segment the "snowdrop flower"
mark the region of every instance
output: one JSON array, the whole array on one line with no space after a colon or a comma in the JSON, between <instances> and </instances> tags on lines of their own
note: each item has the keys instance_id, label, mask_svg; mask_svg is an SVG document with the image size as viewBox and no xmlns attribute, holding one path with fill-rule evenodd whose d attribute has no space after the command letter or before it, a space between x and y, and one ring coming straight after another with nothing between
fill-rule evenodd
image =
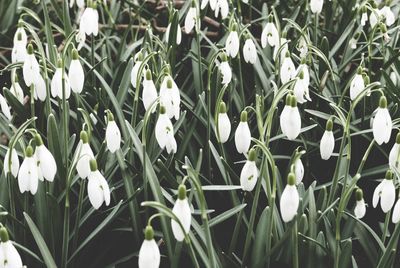
<instances>
[{"instance_id":1,"label":"snowdrop flower","mask_svg":"<svg viewBox=\"0 0 400 268\"><path fill-rule=\"evenodd\" d=\"M244 154L249 151L250 146L251 142L251 134L247 121L247 113L246 111L242 111L240 118L240 122L236 130L235 135L235 144L236 148L239 153Z\"/></svg>"},{"instance_id":2,"label":"snowdrop flower","mask_svg":"<svg viewBox=\"0 0 400 268\"><path fill-rule=\"evenodd\" d=\"M244 59L247 63L254 64L255 64L258 56L257 57L257 52L256 47L253 41L250 37L248 37L245 42L244 46L243 47L243 53Z\"/></svg>"},{"instance_id":3,"label":"snowdrop flower","mask_svg":"<svg viewBox=\"0 0 400 268\"><path fill-rule=\"evenodd\" d=\"M76 1L76 5L81 9L83 9L85 6L85 1L83 0L74 0L70 0L70 8L72 8L74 6L75 2Z\"/></svg>"},{"instance_id":4,"label":"snowdrop flower","mask_svg":"<svg viewBox=\"0 0 400 268\"><path fill-rule=\"evenodd\" d=\"M186 189L185 185L181 184L178 189L178 198L176 201L172 210L173 213L177 218L180 221L181 225L173 219L171 219L171 225L174 237L178 241L183 241L186 235L189 233L191 224L191 212L188 200L186 196ZM183 226L183 231L182 229Z\"/></svg>"},{"instance_id":5,"label":"snowdrop flower","mask_svg":"<svg viewBox=\"0 0 400 268\"><path fill-rule=\"evenodd\" d=\"M394 170L398 173L400 173L400 132L399 132L396 137L396 141L391 150L389 154L389 167Z\"/></svg>"},{"instance_id":6,"label":"snowdrop flower","mask_svg":"<svg viewBox=\"0 0 400 268\"><path fill-rule=\"evenodd\" d=\"M214 14L217 19L219 15L219 13L221 13L221 18L223 19L227 18L227 17L229 13L229 5L228 0L217 0L216 6L215 9L215 14Z\"/></svg>"},{"instance_id":7,"label":"snowdrop flower","mask_svg":"<svg viewBox=\"0 0 400 268\"><path fill-rule=\"evenodd\" d=\"M225 48L227 55L233 58L238 54L240 42L237 30L237 25L235 22L232 27L232 29L228 36L226 40Z\"/></svg>"},{"instance_id":8,"label":"snowdrop flower","mask_svg":"<svg viewBox=\"0 0 400 268\"><path fill-rule=\"evenodd\" d=\"M120 148L121 138L121 134L119 129L114 119L114 118L113 114L109 111L108 110L107 117L108 121L106 129L106 142L108 150L112 153L114 153Z\"/></svg>"},{"instance_id":9,"label":"snowdrop flower","mask_svg":"<svg viewBox=\"0 0 400 268\"><path fill-rule=\"evenodd\" d=\"M19 83L19 80L17 75L16 74L14 79L15 79L10 88L10 92L18 99L21 104L23 104L24 98L24 94L22 89Z\"/></svg>"},{"instance_id":10,"label":"snowdrop flower","mask_svg":"<svg viewBox=\"0 0 400 268\"><path fill-rule=\"evenodd\" d=\"M80 51L83 46L84 46L86 38L86 34L85 34L84 30L80 29L79 30L75 37L76 42L78 43L77 50Z\"/></svg>"},{"instance_id":11,"label":"snowdrop flower","mask_svg":"<svg viewBox=\"0 0 400 268\"><path fill-rule=\"evenodd\" d=\"M77 161L76 168L79 176L83 179L87 178L90 172L90 160L94 158L94 155L89 143L89 139L86 131L81 131L80 136L80 141L77 147L76 152Z\"/></svg>"},{"instance_id":12,"label":"snowdrop flower","mask_svg":"<svg viewBox=\"0 0 400 268\"><path fill-rule=\"evenodd\" d=\"M174 116L176 120L178 120L180 115L180 101L181 103L180 93L179 89L174 81L170 75L166 75L164 78L160 88L160 100L161 104L165 107L167 115L171 120Z\"/></svg>"},{"instance_id":13,"label":"snowdrop flower","mask_svg":"<svg viewBox=\"0 0 400 268\"><path fill-rule=\"evenodd\" d=\"M272 47L279 45L279 40L280 42L278 30L273 22L273 17L271 14L268 19L269 19L268 23L267 23L262 32L261 38L261 42L262 48L265 48L267 45L267 43Z\"/></svg>"},{"instance_id":14,"label":"snowdrop flower","mask_svg":"<svg viewBox=\"0 0 400 268\"><path fill-rule=\"evenodd\" d=\"M291 59L290 54L291 53L287 52L283 61L280 68L280 78L283 85L293 79L296 75L296 69L292 60Z\"/></svg>"},{"instance_id":15,"label":"snowdrop flower","mask_svg":"<svg viewBox=\"0 0 400 268\"><path fill-rule=\"evenodd\" d=\"M400 200L399 198L396 202L396 203L393 210L392 218L392 222L395 224L397 224L400 220Z\"/></svg>"},{"instance_id":16,"label":"snowdrop flower","mask_svg":"<svg viewBox=\"0 0 400 268\"><path fill-rule=\"evenodd\" d=\"M290 172L288 176L288 180L287 184L282 193L280 201L280 210L282 218L284 222L289 222L294 218L297 213L298 208L299 204L299 195L295 184L296 182L295 174L291 173Z\"/></svg>"},{"instance_id":17,"label":"snowdrop flower","mask_svg":"<svg viewBox=\"0 0 400 268\"><path fill-rule=\"evenodd\" d=\"M54 158L50 151L47 149L43 143L42 139L39 134L36 134L35 137L36 147L35 152L35 156L37 161L37 165L41 175L42 175L42 179L46 179L46 180L51 182L53 181L57 171L57 166Z\"/></svg>"},{"instance_id":18,"label":"snowdrop flower","mask_svg":"<svg viewBox=\"0 0 400 268\"><path fill-rule=\"evenodd\" d=\"M354 100L365 88L364 79L362 73L362 66L358 67L356 75L353 78L350 85L350 96L351 100Z\"/></svg>"},{"instance_id":19,"label":"snowdrop flower","mask_svg":"<svg viewBox=\"0 0 400 268\"><path fill-rule=\"evenodd\" d=\"M286 103L280 117L280 124L283 134L286 135L289 140L293 140L297 138L297 137L300 133L301 127L301 119L299 111L298 112L296 97L289 94L286 98Z\"/></svg>"},{"instance_id":20,"label":"snowdrop flower","mask_svg":"<svg viewBox=\"0 0 400 268\"><path fill-rule=\"evenodd\" d=\"M186 15L184 24L185 28L186 35L187 34L189 34L192 30L194 27L196 23L196 19L197 15L196 7L194 6L195 4L196 3L192 2L192 6L189 9Z\"/></svg>"},{"instance_id":21,"label":"snowdrop flower","mask_svg":"<svg viewBox=\"0 0 400 268\"><path fill-rule=\"evenodd\" d=\"M23 77L26 85L29 87L37 80L37 78L40 74L40 69L39 64L35 57L32 44L29 44L27 48L27 55L23 65Z\"/></svg>"},{"instance_id":22,"label":"snowdrop flower","mask_svg":"<svg viewBox=\"0 0 400 268\"><path fill-rule=\"evenodd\" d=\"M299 103L301 104L308 101L309 99L311 102L311 99L309 95L309 80L307 81L305 73L306 71L308 74L308 70L306 66L305 69L306 70L300 70L298 77L297 76L294 88L294 94L296 97Z\"/></svg>"},{"instance_id":23,"label":"snowdrop flower","mask_svg":"<svg viewBox=\"0 0 400 268\"><path fill-rule=\"evenodd\" d=\"M9 268L21 268L23 267L22 260L18 252L9 238L8 232L6 228L2 226L1 228L0 226L0 236L1 240L0 245L0 262L2 265L2 267Z\"/></svg>"},{"instance_id":24,"label":"snowdrop flower","mask_svg":"<svg viewBox=\"0 0 400 268\"><path fill-rule=\"evenodd\" d=\"M368 21L367 8L364 6L362 9L361 21L361 25L364 26L365 26L367 21Z\"/></svg>"},{"instance_id":25,"label":"snowdrop flower","mask_svg":"<svg viewBox=\"0 0 400 268\"><path fill-rule=\"evenodd\" d=\"M23 22L21 21L19 21L18 24L18 26L13 38L13 42L15 46L16 43L22 43L26 48L27 42L27 35L25 30L23 26Z\"/></svg>"},{"instance_id":26,"label":"snowdrop flower","mask_svg":"<svg viewBox=\"0 0 400 268\"><path fill-rule=\"evenodd\" d=\"M214 9L215 11L215 9L217 5L217 1L219 0L202 0L201 3L201 9L204 9L207 5L208 1L210 5L210 7L213 11Z\"/></svg>"},{"instance_id":27,"label":"snowdrop flower","mask_svg":"<svg viewBox=\"0 0 400 268\"><path fill-rule=\"evenodd\" d=\"M273 60L276 61L277 61L278 51L280 51L280 60L282 61L284 60L286 55L288 52L289 47L288 46L288 40L285 38L280 38L279 44L274 47L273 54Z\"/></svg>"},{"instance_id":28,"label":"snowdrop flower","mask_svg":"<svg viewBox=\"0 0 400 268\"><path fill-rule=\"evenodd\" d=\"M143 54L140 52L138 52L136 56L135 54L135 64L132 69L131 74L131 83L134 89L135 87L136 89L136 85L141 82L139 72L140 67L143 61Z\"/></svg>"},{"instance_id":29,"label":"snowdrop flower","mask_svg":"<svg viewBox=\"0 0 400 268\"><path fill-rule=\"evenodd\" d=\"M57 97L61 99L65 98L67 100L70 96L71 90L70 86L69 79L63 68L63 61L59 58L56 70L53 77L51 81L51 94L53 98ZM62 85L64 80L64 89Z\"/></svg>"},{"instance_id":30,"label":"snowdrop flower","mask_svg":"<svg viewBox=\"0 0 400 268\"><path fill-rule=\"evenodd\" d=\"M392 122L391 117L387 108L387 101L385 96L381 96L379 103L379 106L375 115L373 122L373 134L374 138L378 144L379 146L380 144L389 142L391 134L392 128Z\"/></svg>"},{"instance_id":31,"label":"snowdrop flower","mask_svg":"<svg viewBox=\"0 0 400 268\"><path fill-rule=\"evenodd\" d=\"M385 24L381 22L380 24L379 22L379 28L383 36L383 38L385 42L389 42L390 41L390 37L388 33L387 28Z\"/></svg>"},{"instance_id":32,"label":"snowdrop flower","mask_svg":"<svg viewBox=\"0 0 400 268\"><path fill-rule=\"evenodd\" d=\"M181 28L178 22L176 32L176 41L175 39L176 45L179 45L181 42L182 37ZM166 41L168 44L169 40L169 37L170 33L171 23L169 23L166 30L165 35Z\"/></svg>"},{"instance_id":33,"label":"snowdrop flower","mask_svg":"<svg viewBox=\"0 0 400 268\"><path fill-rule=\"evenodd\" d=\"M110 191L109 186L103 175L99 171L97 167L97 161L94 159L90 159L90 172L88 176L88 192L89 200L92 205L95 209L99 209L103 202L108 206L110 203Z\"/></svg>"},{"instance_id":34,"label":"snowdrop flower","mask_svg":"<svg viewBox=\"0 0 400 268\"><path fill-rule=\"evenodd\" d=\"M297 48L300 53L300 57L302 58L306 58L308 51L308 45L306 40L302 35L299 40ZM286 55L286 52L285 53Z\"/></svg>"},{"instance_id":35,"label":"snowdrop flower","mask_svg":"<svg viewBox=\"0 0 400 268\"><path fill-rule=\"evenodd\" d=\"M294 164L294 171L296 179L296 185L300 183L303 179L304 175L304 166L300 158L297 158Z\"/></svg>"},{"instance_id":36,"label":"snowdrop flower","mask_svg":"<svg viewBox=\"0 0 400 268\"><path fill-rule=\"evenodd\" d=\"M24 62L27 56L27 52L26 47L27 43L26 34L24 30L23 33L25 33L25 40L22 33L17 30L16 35L15 37L14 35L14 45L12 51L11 58L12 56L12 63L20 62Z\"/></svg>"},{"instance_id":37,"label":"snowdrop flower","mask_svg":"<svg viewBox=\"0 0 400 268\"><path fill-rule=\"evenodd\" d=\"M219 69L222 75L222 84L224 85L229 84L232 78L232 72L228 62L227 55L224 53L222 53L221 57L221 61L222 61L219 66Z\"/></svg>"},{"instance_id":38,"label":"snowdrop flower","mask_svg":"<svg viewBox=\"0 0 400 268\"><path fill-rule=\"evenodd\" d=\"M389 6L385 6L379 10L379 15L382 15L385 19L385 24L389 27L394 24L395 20L395 18L394 14L390 8Z\"/></svg>"},{"instance_id":39,"label":"snowdrop flower","mask_svg":"<svg viewBox=\"0 0 400 268\"><path fill-rule=\"evenodd\" d=\"M354 50L355 48L356 50L357 46L358 39L360 35L360 33L358 32L350 39L349 44L350 48Z\"/></svg>"},{"instance_id":40,"label":"snowdrop flower","mask_svg":"<svg viewBox=\"0 0 400 268\"><path fill-rule=\"evenodd\" d=\"M160 106L160 114L155 127L155 136L158 143L161 149L162 149L166 148L168 154L172 153L176 153L177 149L177 145L176 141L174 137L174 130L171 121L166 113L166 110L164 106Z\"/></svg>"},{"instance_id":41,"label":"snowdrop flower","mask_svg":"<svg viewBox=\"0 0 400 268\"><path fill-rule=\"evenodd\" d=\"M84 11L80 19L79 28L80 33L84 33L89 36L90 35L98 36L99 25L98 23L99 19L99 15L98 14L96 1L92 1L94 2L89 3L85 10Z\"/></svg>"},{"instance_id":42,"label":"snowdrop flower","mask_svg":"<svg viewBox=\"0 0 400 268\"><path fill-rule=\"evenodd\" d=\"M354 211L354 213L357 219L360 219L364 217L366 213L366 206L365 202L363 198L363 193L362 189L358 188L355 193L356 199L356 205Z\"/></svg>"},{"instance_id":43,"label":"snowdrop flower","mask_svg":"<svg viewBox=\"0 0 400 268\"><path fill-rule=\"evenodd\" d=\"M254 188L257 182L258 176L258 169L257 169L255 161L257 156L255 150L251 148L248 155L248 159L243 167L241 171L240 178L241 187L243 191L252 191Z\"/></svg>"},{"instance_id":44,"label":"snowdrop flower","mask_svg":"<svg viewBox=\"0 0 400 268\"><path fill-rule=\"evenodd\" d=\"M317 14L321 13L324 1L322 0L310 0L310 7L313 14L317 13Z\"/></svg>"},{"instance_id":45,"label":"snowdrop flower","mask_svg":"<svg viewBox=\"0 0 400 268\"><path fill-rule=\"evenodd\" d=\"M22 194L26 191L30 191L33 195L37 192L38 186L39 177L38 172L38 168L32 147L30 145L26 148L25 153L25 158L22 163L20 169L19 168L18 179L19 189Z\"/></svg>"},{"instance_id":46,"label":"snowdrop flower","mask_svg":"<svg viewBox=\"0 0 400 268\"><path fill-rule=\"evenodd\" d=\"M41 75L39 74L37 77L36 81L34 83L34 99L36 100L38 99L43 102L46 99L47 95L46 86L45 81Z\"/></svg>"},{"instance_id":47,"label":"snowdrop flower","mask_svg":"<svg viewBox=\"0 0 400 268\"><path fill-rule=\"evenodd\" d=\"M10 108L7 103L6 99L0 94L0 107L2 112L7 119L11 121L12 117L11 113Z\"/></svg>"},{"instance_id":48,"label":"snowdrop flower","mask_svg":"<svg viewBox=\"0 0 400 268\"><path fill-rule=\"evenodd\" d=\"M393 175L391 171L389 169L386 173L385 179L383 179L381 183L376 187L374 192L373 195L373 207L375 208L380 200L381 207L384 213L386 213L391 209L394 204L395 200L395 187L392 179Z\"/></svg>"},{"instance_id":49,"label":"snowdrop flower","mask_svg":"<svg viewBox=\"0 0 400 268\"><path fill-rule=\"evenodd\" d=\"M145 78L143 82L143 87L142 98L145 109L147 111L156 100L158 96L156 88L152 79L152 75L150 70L148 69L146 72ZM153 113L155 110L154 108L151 112Z\"/></svg>"},{"instance_id":50,"label":"snowdrop flower","mask_svg":"<svg viewBox=\"0 0 400 268\"><path fill-rule=\"evenodd\" d=\"M326 129L321 139L320 146L320 154L322 159L324 160L328 160L332 155L334 149L335 143L335 141L332 129L333 129L333 120L329 119L326 124Z\"/></svg>"},{"instance_id":51,"label":"snowdrop flower","mask_svg":"<svg viewBox=\"0 0 400 268\"><path fill-rule=\"evenodd\" d=\"M11 151L11 157L10 154L10 148L8 148L4 158L4 167L3 165L4 172L6 175L11 171L12 176L16 178L18 175L18 173L20 165L18 156L16 151L14 147Z\"/></svg>"},{"instance_id":52,"label":"snowdrop flower","mask_svg":"<svg viewBox=\"0 0 400 268\"><path fill-rule=\"evenodd\" d=\"M380 15L380 10L376 8L374 8L371 12L370 17L369 15L369 19L371 27L372 28L374 28L377 23L378 23Z\"/></svg>"},{"instance_id":53,"label":"snowdrop flower","mask_svg":"<svg viewBox=\"0 0 400 268\"><path fill-rule=\"evenodd\" d=\"M218 138L221 143L225 143L228 139L230 135L231 129L231 124L228 116L226 112L227 111L226 106L226 104L222 101L219 106L219 109L217 123L217 134Z\"/></svg>"},{"instance_id":54,"label":"snowdrop flower","mask_svg":"<svg viewBox=\"0 0 400 268\"><path fill-rule=\"evenodd\" d=\"M70 79L70 86L73 92L78 93L78 94L82 92L85 77L84 76L84 71L79 59L78 51L74 48L72 51L72 58L69 69L69 77L73 78L74 79Z\"/></svg>"},{"instance_id":55,"label":"snowdrop flower","mask_svg":"<svg viewBox=\"0 0 400 268\"><path fill-rule=\"evenodd\" d=\"M139 251L139 257L138 262L139 268L158 268L160 265L160 252L157 244L155 240L154 239L154 232L152 226L148 225L145 230L145 239L143 242Z\"/></svg>"}]
</instances>

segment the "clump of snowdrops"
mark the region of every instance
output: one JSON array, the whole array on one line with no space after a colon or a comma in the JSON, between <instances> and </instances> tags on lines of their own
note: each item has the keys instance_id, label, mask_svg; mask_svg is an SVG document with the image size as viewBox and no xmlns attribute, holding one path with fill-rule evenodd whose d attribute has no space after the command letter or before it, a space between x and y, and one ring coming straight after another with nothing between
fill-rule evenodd
<instances>
[{"instance_id":1,"label":"clump of snowdrops","mask_svg":"<svg viewBox=\"0 0 400 268\"><path fill-rule=\"evenodd\" d=\"M398 130L399 74L400 70L399 53L398 1L330 1L316 0L268 2L252 0L230 1L226 0L116 1L89 0L16 2L5 0L0 6L7 28L2 29L7 38L1 52L0 128L2 132L0 194L0 267L105 267L123 265L147 267L392 267L399 263L396 251L400 233L400 193L397 189L400 172L400 134Z\"/></svg>"}]
</instances>

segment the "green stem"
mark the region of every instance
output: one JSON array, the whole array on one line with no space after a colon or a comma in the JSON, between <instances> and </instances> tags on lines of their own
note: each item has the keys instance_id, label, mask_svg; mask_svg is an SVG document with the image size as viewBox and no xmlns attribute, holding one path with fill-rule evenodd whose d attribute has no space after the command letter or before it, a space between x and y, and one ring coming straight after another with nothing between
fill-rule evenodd
<instances>
[{"instance_id":1,"label":"green stem","mask_svg":"<svg viewBox=\"0 0 400 268\"><path fill-rule=\"evenodd\" d=\"M297 220L296 218L294 223L293 230L293 256L294 254L293 261L293 268L297 268L299 267L299 263L298 246L298 227Z\"/></svg>"},{"instance_id":2,"label":"green stem","mask_svg":"<svg viewBox=\"0 0 400 268\"><path fill-rule=\"evenodd\" d=\"M384 227L381 239L382 243L384 244L387 237L388 228L390 220L390 219L391 214L389 210L386 214L385 218Z\"/></svg>"}]
</instances>

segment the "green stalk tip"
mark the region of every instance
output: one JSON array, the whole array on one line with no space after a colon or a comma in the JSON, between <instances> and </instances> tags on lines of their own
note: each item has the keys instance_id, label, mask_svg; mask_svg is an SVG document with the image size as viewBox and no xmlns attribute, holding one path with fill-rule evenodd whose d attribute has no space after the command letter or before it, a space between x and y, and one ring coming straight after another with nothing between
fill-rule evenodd
<instances>
[{"instance_id":1,"label":"green stalk tip","mask_svg":"<svg viewBox=\"0 0 400 268\"><path fill-rule=\"evenodd\" d=\"M178 196L179 200L183 200L186 199L186 186L184 184L180 184L178 188Z\"/></svg>"},{"instance_id":2,"label":"green stalk tip","mask_svg":"<svg viewBox=\"0 0 400 268\"><path fill-rule=\"evenodd\" d=\"M154 236L154 231L151 225L147 225L145 229L145 239L148 240L153 240Z\"/></svg>"},{"instance_id":3,"label":"green stalk tip","mask_svg":"<svg viewBox=\"0 0 400 268\"><path fill-rule=\"evenodd\" d=\"M291 172L292 173L289 173L287 180L287 184L290 185L295 185L296 181L296 179L295 174Z\"/></svg>"},{"instance_id":4,"label":"green stalk tip","mask_svg":"<svg viewBox=\"0 0 400 268\"><path fill-rule=\"evenodd\" d=\"M242 111L240 117L240 121L243 122L247 122L248 118L248 113L246 111Z\"/></svg>"},{"instance_id":5,"label":"green stalk tip","mask_svg":"<svg viewBox=\"0 0 400 268\"><path fill-rule=\"evenodd\" d=\"M90 162L90 170L93 172L97 170L98 170L97 162L96 159L91 159Z\"/></svg>"}]
</instances>

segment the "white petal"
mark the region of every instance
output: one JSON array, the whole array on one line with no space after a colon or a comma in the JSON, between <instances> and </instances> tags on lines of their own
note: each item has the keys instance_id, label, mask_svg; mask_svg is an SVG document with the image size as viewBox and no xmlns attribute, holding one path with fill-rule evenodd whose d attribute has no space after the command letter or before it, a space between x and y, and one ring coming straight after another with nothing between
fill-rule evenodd
<instances>
[{"instance_id":1,"label":"white petal","mask_svg":"<svg viewBox=\"0 0 400 268\"><path fill-rule=\"evenodd\" d=\"M328 160L331 156L333 152L335 144L334 136L332 131L325 131L321 139L320 146L320 150L321 158L324 160Z\"/></svg>"},{"instance_id":2,"label":"white petal","mask_svg":"<svg viewBox=\"0 0 400 268\"><path fill-rule=\"evenodd\" d=\"M81 93L83 88L84 82L84 71L79 59L75 59L77 60L72 60L69 69L69 77L73 79L70 79L70 86L73 92L77 93Z\"/></svg>"},{"instance_id":3,"label":"white petal","mask_svg":"<svg viewBox=\"0 0 400 268\"><path fill-rule=\"evenodd\" d=\"M188 12L185 18L185 31L188 35L191 32L194 27L196 19L196 8L192 7L190 7Z\"/></svg>"},{"instance_id":4,"label":"white petal","mask_svg":"<svg viewBox=\"0 0 400 268\"><path fill-rule=\"evenodd\" d=\"M398 199L394 207L392 217L392 221L395 225L396 224L400 221L400 199Z\"/></svg>"},{"instance_id":5,"label":"white petal","mask_svg":"<svg viewBox=\"0 0 400 268\"><path fill-rule=\"evenodd\" d=\"M350 89L350 96L351 100L353 100L365 89L364 80L361 74L356 74L352 80L351 82Z\"/></svg>"},{"instance_id":6,"label":"white petal","mask_svg":"<svg viewBox=\"0 0 400 268\"><path fill-rule=\"evenodd\" d=\"M94 158L94 155L88 143L82 144L81 140L77 148L77 152L79 153L78 161L76 167L79 176L83 179L84 179L89 175L90 171L90 160Z\"/></svg>"},{"instance_id":7,"label":"white petal","mask_svg":"<svg viewBox=\"0 0 400 268\"><path fill-rule=\"evenodd\" d=\"M103 202L105 201L105 202L107 206L110 202L110 193L108 185L101 173L97 170L95 171L90 173L88 177L88 193L89 199L92 205L95 209L99 209Z\"/></svg>"},{"instance_id":8,"label":"white petal","mask_svg":"<svg viewBox=\"0 0 400 268\"><path fill-rule=\"evenodd\" d=\"M33 195L36 193L38 186L38 174L37 165L35 161L34 157L26 157L21 165L18 175L18 181L20 192L22 193L26 191L30 191Z\"/></svg>"},{"instance_id":9,"label":"white petal","mask_svg":"<svg viewBox=\"0 0 400 268\"><path fill-rule=\"evenodd\" d=\"M160 264L160 252L158 247L154 239L150 240L144 240L141 246L139 253L139 258L138 262L139 268L158 268Z\"/></svg>"},{"instance_id":10,"label":"white petal","mask_svg":"<svg viewBox=\"0 0 400 268\"><path fill-rule=\"evenodd\" d=\"M312 13L317 13L317 14L321 13L323 5L323 0L311 0L310 2L310 6Z\"/></svg>"},{"instance_id":11,"label":"white petal","mask_svg":"<svg viewBox=\"0 0 400 268\"><path fill-rule=\"evenodd\" d=\"M255 63L257 59L257 51L254 43L250 38L246 40L244 45L243 48L243 54L244 58L247 63L255 64Z\"/></svg>"},{"instance_id":12,"label":"white petal","mask_svg":"<svg viewBox=\"0 0 400 268\"><path fill-rule=\"evenodd\" d=\"M119 129L115 121L109 121L107 125L106 132L106 139L107 147L110 151L112 153L116 152L120 147L121 139L121 134Z\"/></svg>"},{"instance_id":13,"label":"white petal","mask_svg":"<svg viewBox=\"0 0 400 268\"><path fill-rule=\"evenodd\" d=\"M280 71L280 76L282 84L284 84L288 82L295 77L296 73L296 70L293 62L290 57L285 57L281 66Z\"/></svg>"},{"instance_id":14,"label":"white petal","mask_svg":"<svg viewBox=\"0 0 400 268\"><path fill-rule=\"evenodd\" d=\"M44 101L46 99L47 95L47 93L45 81L41 75L39 75L36 77L35 84L35 96L37 99L38 97L40 101Z\"/></svg>"},{"instance_id":15,"label":"white petal","mask_svg":"<svg viewBox=\"0 0 400 268\"><path fill-rule=\"evenodd\" d=\"M383 179L383 183L381 197L381 207L384 213L386 213L391 209L394 204L396 195L395 194L395 187L392 180Z\"/></svg>"},{"instance_id":16,"label":"white petal","mask_svg":"<svg viewBox=\"0 0 400 268\"><path fill-rule=\"evenodd\" d=\"M243 167L241 172L240 177L241 186L243 191L252 191L254 188L257 182L258 176L258 170L256 166L255 161L250 161L248 160Z\"/></svg>"},{"instance_id":17,"label":"white petal","mask_svg":"<svg viewBox=\"0 0 400 268\"><path fill-rule=\"evenodd\" d=\"M227 85L225 84L229 84L232 78L232 72L230 67L227 61L226 62L222 62L219 67L220 71L222 75L222 84Z\"/></svg>"},{"instance_id":18,"label":"white petal","mask_svg":"<svg viewBox=\"0 0 400 268\"><path fill-rule=\"evenodd\" d=\"M299 195L297 190L295 186L293 185L287 185L282 193L280 203L280 209L282 218L284 222L289 222L294 218L297 213L298 208L299 204Z\"/></svg>"},{"instance_id":19,"label":"white petal","mask_svg":"<svg viewBox=\"0 0 400 268\"><path fill-rule=\"evenodd\" d=\"M400 145L396 143L395 143L392 148L389 155L389 166L393 169L400 173Z\"/></svg>"},{"instance_id":20,"label":"white petal","mask_svg":"<svg viewBox=\"0 0 400 268\"><path fill-rule=\"evenodd\" d=\"M185 233L183 233L181 228L179 224L175 220L171 219L171 225L174 236L175 237L177 241L183 241L185 234L188 234L190 230L191 220L191 213L187 197L186 199L183 200L177 199L174 206L172 211L182 224Z\"/></svg>"},{"instance_id":21,"label":"white petal","mask_svg":"<svg viewBox=\"0 0 400 268\"><path fill-rule=\"evenodd\" d=\"M304 174L304 167L302 162L300 158L296 160L294 169L295 171L296 180L296 184L298 184L303 180Z\"/></svg>"},{"instance_id":22,"label":"white petal","mask_svg":"<svg viewBox=\"0 0 400 268\"><path fill-rule=\"evenodd\" d=\"M12 117L11 113L10 108L7 103L6 99L0 94L0 104L1 110L5 117L9 120L13 119L12 118Z\"/></svg>"},{"instance_id":23,"label":"white petal","mask_svg":"<svg viewBox=\"0 0 400 268\"><path fill-rule=\"evenodd\" d=\"M366 212L366 208L364 199L360 199L362 200L356 201L356 205L354 211L354 215L355 213L356 218L360 219L364 217Z\"/></svg>"},{"instance_id":24,"label":"white petal","mask_svg":"<svg viewBox=\"0 0 400 268\"><path fill-rule=\"evenodd\" d=\"M160 114L155 127L155 133L156 139L161 149L164 149L165 146L170 143L170 139L168 136L171 132L173 136L174 131L173 130L173 126L170 120L166 114Z\"/></svg>"},{"instance_id":25,"label":"white petal","mask_svg":"<svg viewBox=\"0 0 400 268\"><path fill-rule=\"evenodd\" d=\"M219 113L218 116L218 129L219 139L221 143L225 143L228 139L230 135L231 129L231 124L228 115L225 113Z\"/></svg>"},{"instance_id":26,"label":"white petal","mask_svg":"<svg viewBox=\"0 0 400 268\"><path fill-rule=\"evenodd\" d=\"M301 120L299 112L297 107L284 106L287 107L287 114L283 112L282 111L281 118L281 128L283 124L284 126L282 129L283 133L286 135L289 140L293 140L297 138L297 137L300 133L301 127ZM282 118L282 115L286 116Z\"/></svg>"},{"instance_id":27,"label":"white petal","mask_svg":"<svg viewBox=\"0 0 400 268\"><path fill-rule=\"evenodd\" d=\"M11 173L15 178L18 176L19 166L19 159L16 151L14 147L11 152L11 159L10 156L10 149L8 149L4 158L4 173L7 174L10 172L9 166L10 168L11 166Z\"/></svg>"},{"instance_id":28,"label":"white petal","mask_svg":"<svg viewBox=\"0 0 400 268\"><path fill-rule=\"evenodd\" d=\"M143 87L142 98L145 109L147 111L156 100L158 96L156 88L153 81L151 80L146 80L146 78L143 82ZM155 110L154 108L152 112L156 111Z\"/></svg>"},{"instance_id":29,"label":"white petal","mask_svg":"<svg viewBox=\"0 0 400 268\"><path fill-rule=\"evenodd\" d=\"M374 191L373 196L372 204L375 209L379 201L381 194L382 189L383 181L382 182L378 184Z\"/></svg>"},{"instance_id":30,"label":"white petal","mask_svg":"<svg viewBox=\"0 0 400 268\"><path fill-rule=\"evenodd\" d=\"M50 151L43 145L36 147L36 154L40 163L39 164L40 169L42 174L45 179L51 182L53 181L57 171L57 166L54 158Z\"/></svg>"},{"instance_id":31,"label":"white petal","mask_svg":"<svg viewBox=\"0 0 400 268\"><path fill-rule=\"evenodd\" d=\"M36 79L36 76L40 74L40 68L38 63L33 53L29 55L27 55L23 66L23 77L26 85L29 87L33 84Z\"/></svg>"},{"instance_id":32,"label":"white petal","mask_svg":"<svg viewBox=\"0 0 400 268\"><path fill-rule=\"evenodd\" d=\"M385 108L378 108L375 117L373 121L373 134L374 138L379 145L383 143L387 143L389 140L391 135L392 127L392 123L390 115L387 109Z\"/></svg>"},{"instance_id":33,"label":"white petal","mask_svg":"<svg viewBox=\"0 0 400 268\"><path fill-rule=\"evenodd\" d=\"M0 247L4 254L5 259L7 262L7 264L3 266L6 268L22 268L23 265L22 262L21 258L18 252L12 243L11 240L6 241L8 242L1 242L1 247Z\"/></svg>"},{"instance_id":34,"label":"white petal","mask_svg":"<svg viewBox=\"0 0 400 268\"><path fill-rule=\"evenodd\" d=\"M138 80L139 79L140 79L139 75L138 71L139 72L140 67L142 63L142 61L137 61L133 67L131 73L131 83L133 87L133 88L137 88L136 87ZM139 81L139 82L140 83L142 81Z\"/></svg>"},{"instance_id":35,"label":"white petal","mask_svg":"<svg viewBox=\"0 0 400 268\"><path fill-rule=\"evenodd\" d=\"M237 31L231 31L226 40L226 43L225 48L228 56L231 56L233 59L238 54L239 48L239 37Z\"/></svg>"},{"instance_id":36,"label":"white petal","mask_svg":"<svg viewBox=\"0 0 400 268\"><path fill-rule=\"evenodd\" d=\"M236 148L239 153L247 153L250 147L251 141L251 135L249 127L247 122L240 122L236 130L235 135L235 142Z\"/></svg>"}]
</instances>

